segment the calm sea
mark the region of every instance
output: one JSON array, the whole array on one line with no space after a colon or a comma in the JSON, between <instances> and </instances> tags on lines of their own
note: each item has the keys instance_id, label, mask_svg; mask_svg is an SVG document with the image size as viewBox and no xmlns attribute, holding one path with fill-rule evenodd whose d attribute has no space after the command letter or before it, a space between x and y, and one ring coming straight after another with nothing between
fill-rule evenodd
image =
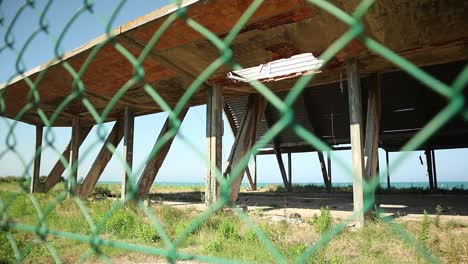
<instances>
[{"instance_id":1,"label":"calm sea","mask_svg":"<svg viewBox=\"0 0 468 264\"><path fill-rule=\"evenodd\" d=\"M468 189L468 181L461 181L457 182L438 182L438 189L450 189L455 188ZM391 182L391 186L397 188L408 188L415 187L428 188L429 184L426 182ZM169 186L204 186L204 182L156 182L152 185ZM292 183L295 185L311 185L323 186L323 183L319 182L301 182L299 183ZM349 182L342 182L338 183L333 181L333 186L342 187L350 186L352 184ZM270 185L282 185L283 183L276 182L274 183L258 183L257 185L259 188ZM100 181L100 183L105 184L120 184L120 181ZM382 182L381 185L382 188L386 188L387 186L386 182ZM248 187L248 183L242 183L242 187Z\"/></svg>"}]
</instances>

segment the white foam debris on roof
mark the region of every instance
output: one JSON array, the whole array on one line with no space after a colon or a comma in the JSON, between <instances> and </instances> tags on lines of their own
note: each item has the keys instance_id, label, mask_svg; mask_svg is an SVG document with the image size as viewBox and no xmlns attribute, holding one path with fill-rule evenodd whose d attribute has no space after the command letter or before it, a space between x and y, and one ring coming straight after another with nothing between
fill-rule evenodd
<instances>
[{"instance_id":1,"label":"white foam debris on roof","mask_svg":"<svg viewBox=\"0 0 468 264\"><path fill-rule=\"evenodd\" d=\"M276 81L285 79L294 78L303 75L320 72L320 70L323 65L323 60L320 60L314 57L312 53L304 53L302 54L295 55L289 58L272 61L268 63L257 66L236 71L228 72L227 77L234 80L244 82L250 82L256 80L262 82Z\"/></svg>"}]
</instances>

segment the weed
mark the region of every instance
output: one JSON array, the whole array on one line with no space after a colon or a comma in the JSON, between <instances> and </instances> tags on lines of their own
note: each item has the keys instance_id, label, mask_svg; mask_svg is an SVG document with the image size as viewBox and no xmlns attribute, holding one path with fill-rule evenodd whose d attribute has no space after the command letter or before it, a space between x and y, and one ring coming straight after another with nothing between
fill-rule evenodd
<instances>
[{"instance_id":1,"label":"weed","mask_svg":"<svg viewBox=\"0 0 468 264\"><path fill-rule=\"evenodd\" d=\"M312 222L317 232L321 234L328 230L332 225L333 221L330 211L328 207L321 207L319 216L315 215L314 214L313 222Z\"/></svg>"},{"instance_id":2,"label":"weed","mask_svg":"<svg viewBox=\"0 0 468 264\"><path fill-rule=\"evenodd\" d=\"M307 247L304 243L300 242L302 243L294 244L289 250L294 256L298 256L302 254L306 251Z\"/></svg>"},{"instance_id":3,"label":"weed","mask_svg":"<svg viewBox=\"0 0 468 264\"><path fill-rule=\"evenodd\" d=\"M429 240L429 236L430 220L428 215L426 211L424 209L424 215L423 220L421 223L421 227L420 227L418 239L422 244L426 245L428 240Z\"/></svg>"},{"instance_id":4,"label":"weed","mask_svg":"<svg viewBox=\"0 0 468 264\"><path fill-rule=\"evenodd\" d=\"M217 237L222 239L233 240L238 240L239 238L238 232L238 228L236 224L228 219L227 219L220 222L217 231Z\"/></svg>"}]
</instances>

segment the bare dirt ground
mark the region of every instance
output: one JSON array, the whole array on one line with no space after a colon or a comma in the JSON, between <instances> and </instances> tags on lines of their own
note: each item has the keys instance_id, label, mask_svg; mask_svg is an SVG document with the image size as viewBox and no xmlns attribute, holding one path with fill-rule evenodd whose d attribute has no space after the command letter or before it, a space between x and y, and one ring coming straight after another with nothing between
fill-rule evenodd
<instances>
[{"instance_id":1,"label":"bare dirt ground","mask_svg":"<svg viewBox=\"0 0 468 264\"><path fill-rule=\"evenodd\" d=\"M255 212L265 216L269 216L274 218L283 217L287 217L291 215L299 215L303 218L312 217L319 212L321 207L329 207L333 216L339 219L343 219L351 216L353 209L353 204L352 193L319 193L315 192L301 193L285 193L258 191L245 191L240 194L237 204L247 207L248 212ZM468 223L468 195L462 194L429 194L407 193L398 193L396 194L376 194L377 206L383 211L385 215L397 217L403 220L417 220L422 219L425 210L430 215L436 214L436 206L442 207L441 220L456 220ZM185 192L183 193L173 193L157 194L158 198L163 204L179 208L186 208L191 207L201 211L205 210L206 206L200 202L200 192Z\"/></svg>"}]
</instances>

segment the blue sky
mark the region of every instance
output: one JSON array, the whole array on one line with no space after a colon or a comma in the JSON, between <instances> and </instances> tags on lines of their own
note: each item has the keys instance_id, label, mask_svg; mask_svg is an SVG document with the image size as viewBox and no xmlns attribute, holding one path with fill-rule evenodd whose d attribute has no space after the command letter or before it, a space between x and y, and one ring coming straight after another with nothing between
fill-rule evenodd
<instances>
[{"instance_id":1,"label":"blue sky","mask_svg":"<svg viewBox=\"0 0 468 264\"><path fill-rule=\"evenodd\" d=\"M198 106L190 110L179 132L203 155L201 157L180 138L176 139L157 177L156 182L198 182L203 180L205 164L203 157L205 150L205 106ZM57 1L53 2L46 16L52 37L41 33L36 36L23 55L26 70L32 68L53 58L55 41L69 19L82 6L83 1ZM0 158L0 176L21 175L24 169L19 156L29 163L33 158L35 130L33 126L22 123L18 124L15 130L17 142L14 151L6 151L6 136L9 124L14 121L0 118L0 153L4 153ZM94 2L93 13L85 12L76 20L62 42L61 49L65 51L71 50L104 33L106 24L118 1L112 0L100 0ZM46 4L46 0L38 0L34 8L29 7L21 14L12 30L15 41L14 45L15 51L7 49L0 53L0 82L4 82L15 75L15 63L19 50L38 25L39 15ZM161 113L136 118L135 129L134 163L136 168L140 168L154 143L165 120L167 114ZM468 153L466 149L436 151L438 177L440 181L463 181L467 179L468 165L465 160ZM321 173L316 153L293 153L293 182L321 182ZM392 181L427 181L426 167L420 164L419 155L425 160L422 152L412 152L400 166L391 172ZM131 0L125 3L112 26L117 26L160 7L170 1ZM97 141L95 128L81 147L79 178L84 177L89 169L101 146ZM258 156L258 182L281 182L281 178L274 155ZM0 26L1 42L0 46L4 46L4 39L8 26L23 1L4 1L0 6L0 11L4 18L4 25ZM121 143L114 156L104 172L100 180L120 180L122 173L122 166L119 160L122 150ZM63 151L70 138L71 128L54 128L55 139L54 146ZM47 175L59 156L48 148L42 155L41 175ZM225 123L225 135L223 139L223 157L226 161L234 138L229 128ZM334 163L332 167L333 181L340 182L350 181L351 177ZM351 161L350 151L338 151L337 156L349 166ZM380 167L385 170L385 153L380 149ZM397 154L391 153L390 160L394 159ZM284 154L285 163L288 159ZM110 130L110 124L105 126Z\"/></svg>"}]
</instances>

